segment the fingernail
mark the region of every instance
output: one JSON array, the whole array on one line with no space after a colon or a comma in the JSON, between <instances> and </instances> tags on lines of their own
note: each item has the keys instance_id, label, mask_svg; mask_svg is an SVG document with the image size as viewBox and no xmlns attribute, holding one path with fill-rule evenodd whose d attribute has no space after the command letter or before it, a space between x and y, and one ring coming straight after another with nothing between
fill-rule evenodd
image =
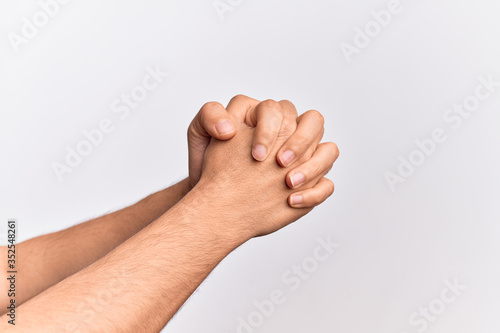
<instances>
[{"instance_id":1,"label":"fingernail","mask_svg":"<svg viewBox=\"0 0 500 333\"><path fill-rule=\"evenodd\" d=\"M303 201L303 196L299 194L297 195L292 195L290 201L292 206L293 205L297 205L302 203Z\"/></svg>"},{"instance_id":2,"label":"fingernail","mask_svg":"<svg viewBox=\"0 0 500 333\"><path fill-rule=\"evenodd\" d=\"M300 172L292 175L290 179L291 179L292 187L294 187L294 188L300 185L304 182L305 178L305 176L301 173Z\"/></svg>"},{"instance_id":3,"label":"fingernail","mask_svg":"<svg viewBox=\"0 0 500 333\"><path fill-rule=\"evenodd\" d=\"M286 151L282 153L280 158L281 162L284 166L288 166L291 163L295 156L293 152L289 150L286 150Z\"/></svg>"},{"instance_id":4,"label":"fingernail","mask_svg":"<svg viewBox=\"0 0 500 333\"><path fill-rule=\"evenodd\" d=\"M235 131L235 129L231 121L227 120L223 120L216 124L215 127L219 135L224 135L229 134Z\"/></svg>"},{"instance_id":5,"label":"fingernail","mask_svg":"<svg viewBox=\"0 0 500 333\"><path fill-rule=\"evenodd\" d=\"M261 161L265 159L267 154L267 152L266 148L262 145L259 144L255 146L253 150L253 156L256 160Z\"/></svg>"}]
</instances>

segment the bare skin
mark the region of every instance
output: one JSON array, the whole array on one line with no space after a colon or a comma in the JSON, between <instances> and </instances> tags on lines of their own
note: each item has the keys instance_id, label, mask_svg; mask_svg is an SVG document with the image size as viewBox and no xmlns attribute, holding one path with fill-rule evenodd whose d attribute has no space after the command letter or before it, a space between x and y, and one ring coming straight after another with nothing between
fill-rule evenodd
<instances>
[{"instance_id":1,"label":"bare skin","mask_svg":"<svg viewBox=\"0 0 500 333\"><path fill-rule=\"evenodd\" d=\"M27 270L24 280L33 283L36 279L29 275L47 270L47 274L40 274L36 285L26 283L24 294L20 295L23 301L39 294L18 309L24 320L15 326L31 331L56 331L73 325L87 331L127 331L139 327L138 331L158 331L172 316L212 269L231 251L249 238L275 231L283 226L282 218L289 223L306 213L333 193L333 184L324 177L339 154L333 144L318 144L323 134L322 119L314 112L306 113L297 119L292 103L268 101L261 103L238 95L223 111L216 103L217 112L211 111L207 117L203 108L190 126L188 133L190 153L190 177L176 185L154 194L140 202L123 210L54 234L44 236L19 244L19 253L30 253L29 262L22 261ZM114 290L111 283L117 284L115 289L137 289L122 295L123 290L112 295L112 301L103 305L107 314L121 312L105 318L91 307L93 302L101 296ZM162 297L140 305L158 314L146 325L140 320L142 311L136 312L137 300L147 295L155 296L159 290ZM259 124L271 123L268 112L258 111L270 106L282 114L278 130L272 130L274 123L262 129ZM48 316L39 313L41 304L49 301L58 303L52 323ZM212 131L221 121L220 116L233 123L234 131L221 135ZM285 150L294 150L294 159L285 163L279 159ZM267 145L265 157L254 151L257 144ZM255 229L253 223L265 218L274 221ZM293 175L301 172L304 176L301 184L293 183ZM75 250L61 254L56 246L67 248L71 244ZM217 135L229 142L215 140L209 145L212 135ZM299 194L302 198L302 203L293 204L293 198ZM149 282L147 287L136 285L143 279ZM251 210L257 208L265 216L259 217ZM57 265L58 271L51 276L51 265ZM263 162L253 160L248 150L256 157ZM93 286L83 291L79 285ZM104 227L110 232L96 233ZM46 246L49 241L56 245L52 248ZM274 201L268 199L268 195L274 195ZM88 316L81 316L86 308ZM107 278L95 281L98 276ZM4 316L0 325L7 321ZM299 191L289 189L301 187ZM266 157L277 156L276 160Z\"/></svg>"},{"instance_id":2,"label":"bare skin","mask_svg":"<svg viewBox=\"0 0 500 333\"><path fill-rule=\"evenodd\" d=\"M151 195L135 204L119 211L97 218L61 231L37 237L18 244L16 246L18 278L16 282L16 304L19 305L48 288L91 264L108 253L164 213L182 198L189 191L188 178L166 189ZM2 291L0 297L1 314L5 313L9 300L7 293ZM2 276L6 271L7 260L1 260ZM1 252L2 258L8 257L6 247L2 247ZM6 278L2 278L2 284L6 282ZM8 289L5 283L4 291Z\"/></svg>"}]
</instances>

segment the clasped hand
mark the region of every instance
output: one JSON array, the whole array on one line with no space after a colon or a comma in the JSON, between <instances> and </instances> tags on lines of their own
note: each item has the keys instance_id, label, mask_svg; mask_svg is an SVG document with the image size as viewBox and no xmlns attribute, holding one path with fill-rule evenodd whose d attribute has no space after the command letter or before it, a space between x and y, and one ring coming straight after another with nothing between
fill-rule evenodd
<instances>
[{"instance_id":1,"label":"clasped hand","mask_svg":"<svg viewBox=\"0 0 500 333\"><path fill-rule=\"evenodd\" d=\"M192 122L188 130L189 162L189 179L191 187L204 190L203 200L216 205L222 214L231 214L232 227L248 232L248 237L263 235L273 232L300 218L329 197L334 192L334 186L332 181L324 177L332 167L339 154L337 146L332 142L320 143L324 132L324 119L318 111L310 110L299 116L293 104L288 101L267 100L262 102L240 95L233 98L226 108L216 102L211 102L204 105Z\"/></svg>"}]
</instances>

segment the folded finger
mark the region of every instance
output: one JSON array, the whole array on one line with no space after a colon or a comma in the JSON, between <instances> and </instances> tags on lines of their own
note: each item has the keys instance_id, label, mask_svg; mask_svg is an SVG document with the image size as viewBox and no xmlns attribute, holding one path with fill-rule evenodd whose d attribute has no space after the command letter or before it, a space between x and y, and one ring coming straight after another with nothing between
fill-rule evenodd
<instances>
[{"instance_id":1,"label":"folded finger","mask_svg":"<svg viewBox=\"0 0 500 333\"><path fill-rule=\"evenodd\" d=\"M316 206L320 204L325 201L328 197L332 195L334 191L334 183L330 180L323 177L314 187L307 189L291 194L288 198L288 202L291 207L296 208L311 208Z\"/></svg>"},{"instance_id":2,"label":"folded finger","mask_svg":"<svg viewBox=\"0 0 500 333\"><path fill-rule=\"evenodd\" d=\"M339 156L339 151L337 145L331 142L319 144L317 149L309 160L289 171L286 177L286 183L290 188L295 189L317 178L322 177L332 168L333 164Z\"/></svg>"},{"instance_id":3,"label":"folded finger","mask_svg":"<svg viewBox=\"0 0 500 333\"><path fill-rule=\"evenodd\" d=\"M324 117L317 111L311 110L306 112L298 118L296 131L291 135L278 152L278 161L281 166L286 167L291 165L298 159L304 155L316 140L319 135L323 133L324 123Z\"/></svg>"}]
</instances>

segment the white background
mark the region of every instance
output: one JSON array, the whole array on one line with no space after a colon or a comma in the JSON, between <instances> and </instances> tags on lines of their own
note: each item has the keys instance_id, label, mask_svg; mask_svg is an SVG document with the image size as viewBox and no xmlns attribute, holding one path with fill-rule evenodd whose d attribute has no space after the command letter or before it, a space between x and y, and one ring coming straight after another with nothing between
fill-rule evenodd
<instances>
[{"instance_id":1,"label":"white background","mask_svg":"<svg viewBox=\"0 0 500 333\"><path fill-rule=\"evenodd\" d=\"M253 302L268 299L272 289L284 290L286 299L253 332L329 332L412 333L421 327L409 324L411 314L439 298L447 280L457 280L468 288L427 326L426 332L499 332L500 299L500 209L500 155L500 88L456 129L442 119L445 111L474 93L480 75L500 80L500 5L493 0L401 1L403 10L349 63L339 47L343 41L352 44L356 29L373 20L370 11L386 9L388 1L233 1L232 9L219 16L212 1L70 1L16 53L8 38L9 32L20 34L24 16L30 19L40 8L38 1L0 1L0 221L17 217L21 240L56 231L128 205L187 176L186 127L204 102L215 100L225 103L239 92L260 99L290 99L301 113L316 108L326 117L325 140L337 142L342 154L330 175L337 187L334 196L307 216L274 235L250 241L227 258L167 326L164 332L237 332L238 317L247 318L256 309ZM113 119L116 129L60 183L52 168L53 161L64 162L67 145L74 147L84 138L80 131L96 128L103 117ZM385 172L397 173L400 154L406 158L417 148L414 141L429 138L435 128L443 128L448 138L393 192L383 176ZM148 67L157 65L171 75L122 121L111 110L112 102L141 82ZM313 254L317 237L329 237L342 245L293 293L281 274Z\"/></svg>"}]
</instances>

